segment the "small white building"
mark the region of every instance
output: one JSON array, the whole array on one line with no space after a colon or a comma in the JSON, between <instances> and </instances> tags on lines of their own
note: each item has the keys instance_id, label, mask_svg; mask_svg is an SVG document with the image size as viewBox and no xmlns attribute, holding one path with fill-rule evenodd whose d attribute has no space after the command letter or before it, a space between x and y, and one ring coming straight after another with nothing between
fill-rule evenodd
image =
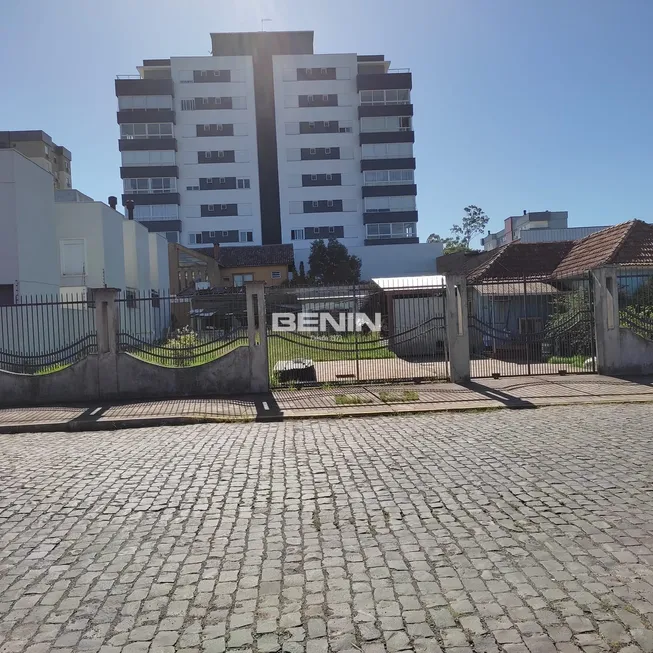
<instances>
[{"instance_id":1,"label":"small white building","mask_svg":"<svg viewBox=\"0 0 653 653\"><path fill-rule=\"evenodd\" d=\"M0 305L12 304L31 295L85 294L88 288L109 287L149 294L154 290L167 290L169 285L168 248L164 236L150 232L140 223L130 220L103 202L98 202L74 189L54 191L51 174L14 149L0 149L0 248Z\"/></svg>"}]
</instances>

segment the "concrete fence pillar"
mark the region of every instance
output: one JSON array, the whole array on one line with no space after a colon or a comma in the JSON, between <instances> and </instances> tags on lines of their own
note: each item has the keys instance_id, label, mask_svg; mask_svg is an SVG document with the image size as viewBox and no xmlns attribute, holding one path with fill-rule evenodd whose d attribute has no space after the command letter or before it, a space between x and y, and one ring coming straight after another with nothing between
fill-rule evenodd
<instances>
[{"instance_id":1,"label":"concrete fence pillar","mask_svg":"<svg viewBox=\"0 0 653 653\"><path fill-rule=\"evenodd\" d=\"M269 378L266 317L265 284L259 281L246 282L247 319L248 323L248 343L250 355L250 368L251 392L267 392L269 388Z\"/></svg>"},{"instance_id":2,"label":"concrete fence pillar","mask_svg":"<svg viewBox=\"0 0 653 653\"><path fill-rule=\"evenodd\" d=\"M599 374L618 374L622 366L620 343L619 319L618 284L616 267L603 267L592 272L594 288L594 313L596 340L597 370Z\"/></svg>"},{"instance_id":3,"label":"concrete fence pillar","mask_svg":"<svg viewBox=\"0 0 653 653\"><path fill-rule=\"evenodd\" d=\"M117 366L118 344L118 333L120 325L120 310L117 301L121 290L113 288L97 288L91 290L95 305L95 320L97 336L98 356L98 386L100 399L109 399L118 396L118 377Z\"/></svg>"},{"instance_id":4,"label":"concrete fence pillar","mask_svg":"<svg viewBox=\"0 0 653 653\"><path fill-rule=\"evenodd\" d=\"M467 383L470 379L470 355L467 298L467 286L466 277L459 275L447 275L446 280L446 293L445 312L449 353L450 380L454 383Z\"/></svg>"}]
</instances>

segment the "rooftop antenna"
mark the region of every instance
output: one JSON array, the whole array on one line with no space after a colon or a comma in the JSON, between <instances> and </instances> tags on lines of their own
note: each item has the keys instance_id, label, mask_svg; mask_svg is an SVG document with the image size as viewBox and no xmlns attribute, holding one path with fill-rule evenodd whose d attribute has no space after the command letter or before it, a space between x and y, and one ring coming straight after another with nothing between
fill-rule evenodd
<instances>
[{"instance_id":1,"label":"rooftop antenna","mask_svg":"<svg viewBox=\"0 0 653 653\"><path fill-rule=\"evenodd\" d=\"M261 20L261 31L265 31L265 27L264 23L268 22L272 22L272 19L266 18L262 19Z\"/></svg>"}]
</instances>

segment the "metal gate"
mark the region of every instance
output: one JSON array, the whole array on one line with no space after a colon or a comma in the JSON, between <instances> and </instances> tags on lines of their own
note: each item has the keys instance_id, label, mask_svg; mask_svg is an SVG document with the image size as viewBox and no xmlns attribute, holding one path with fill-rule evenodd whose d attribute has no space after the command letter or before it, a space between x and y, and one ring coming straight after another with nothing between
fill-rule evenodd
<instances>
[{"instance_id":1,"label":"metal gate","mask_svg":"<svg viewBox=\"0 0 653 653\"><path fill-rule=\"evenodd\" d=\"M472 378L574 373L595 373L596 367L592 284L589 276L563 282L529 278L507 281L486 281L468 286L468 308L471 374Z\"/></svg>"},{"instance_id":2,"label":"metal gate","mask_svg":"<svg viewBox=\"0 0 653 653\"><path fill-rule=\"evenodd\" d=\"M385 279L383 286L374 283L276 288L266 288L267 336L271 386L385 382L447 379L449 375L445 317L445 287L422 279Z\"/></svg>"}]
</instances>

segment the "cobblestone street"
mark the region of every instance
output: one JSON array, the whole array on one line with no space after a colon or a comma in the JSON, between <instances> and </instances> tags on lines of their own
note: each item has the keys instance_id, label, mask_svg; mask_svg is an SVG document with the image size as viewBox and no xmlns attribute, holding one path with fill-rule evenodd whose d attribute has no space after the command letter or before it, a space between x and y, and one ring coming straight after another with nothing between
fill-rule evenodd
<instances>
[{"instance_id":1,"label":"cobblestone street","mask_svg":"<svg viewBox=\"0 0 653 653\"><path fill-rule=\"evenodd\" d=\"M617 405L257 424L224 424L73 434L0 435L0 652L93 651L134 653L148 651L430 652L473 653L602 653L653 653L653 408L648 405Z\"/></svg>"}]
</instances>

